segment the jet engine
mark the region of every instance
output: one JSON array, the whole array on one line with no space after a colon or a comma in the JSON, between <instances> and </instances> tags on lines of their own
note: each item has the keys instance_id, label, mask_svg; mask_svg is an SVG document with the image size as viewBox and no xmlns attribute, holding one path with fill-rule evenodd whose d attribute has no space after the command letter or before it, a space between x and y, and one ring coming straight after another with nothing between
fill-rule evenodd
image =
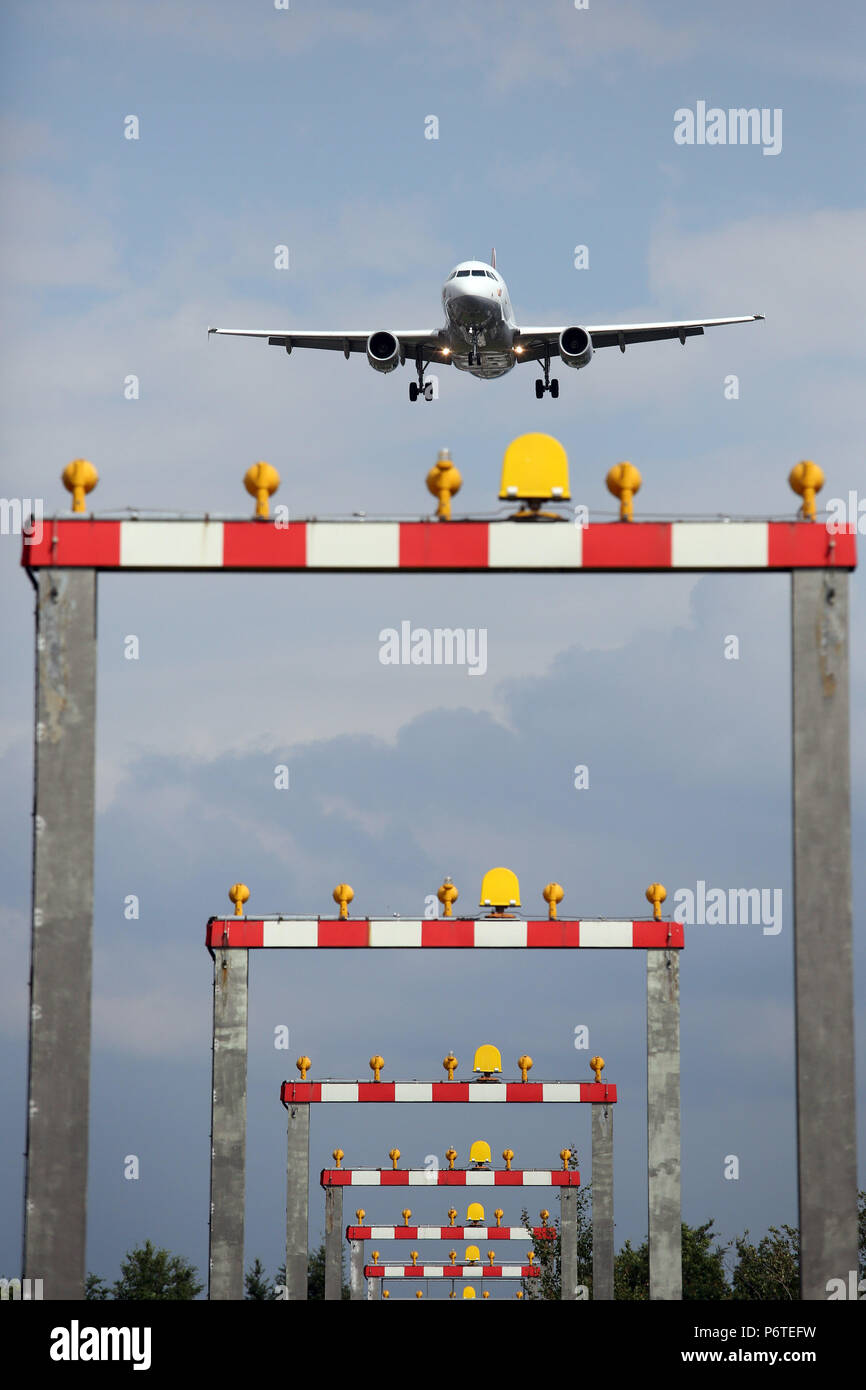
<instances>
[{"instance_id":1,"label":"jet engine","mask_svg":"<svg viewBox=\"0 0 866 1390\"><path fill-rule=\"evenodd\" d=\"M369 364L378 372L387 373L399 367L401 354L399 341L392 333L385 331L378 331L369 336L366 346L366 353Z\"/></svg>"},{"instance_id":2,"label":"jet engine","mask_svg":"<svg viewBox=\"0 0 866 1390\"><path fill-rule=\"evenodd\" d=\"M585 329L575 326L566 328L559 336L559 353L563 362L570 367L579 369L588 365L592 357L593 351L591 337Z\"/></svg>"}]
</instances>

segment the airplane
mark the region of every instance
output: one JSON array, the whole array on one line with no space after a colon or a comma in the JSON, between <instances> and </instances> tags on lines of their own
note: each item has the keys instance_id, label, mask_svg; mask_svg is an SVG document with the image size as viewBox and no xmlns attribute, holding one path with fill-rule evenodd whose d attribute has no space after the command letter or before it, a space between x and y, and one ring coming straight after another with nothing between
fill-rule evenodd
<instances>
[{"instance_id":1,"label":"airplane","mask_svg":"<svg viewBox=\"0 0 866 1390\"><path fill-rule=\"evenodd\" d=\"M485 380L501 377L519 363L540 362L543 378L536 379L535 392L539 400L548 392L554 400L559 396L559 381L550 377L550 360L558 355L564 364L577 370L587 366L597 348L616 346L624 353L628 344L678 338L683 346L687 337L702 335L707 327L763 320L763 313L731 318L592 326L527 327L516 324L507 287L497 269L495 247L489 263L473 260L461 262L448 275L440 293L446 320L440 329L307 331L294 329L264 330L209 328L207 333L262 338L290 354L295 347L342 351L347 361L351 353L365 353L371 368L386 374L409 361L414 364L418 380L409 384L409 401L433 399L433 383L425 380L425 371L432 365L449 365Z\"/></svg>"}]
</instances>

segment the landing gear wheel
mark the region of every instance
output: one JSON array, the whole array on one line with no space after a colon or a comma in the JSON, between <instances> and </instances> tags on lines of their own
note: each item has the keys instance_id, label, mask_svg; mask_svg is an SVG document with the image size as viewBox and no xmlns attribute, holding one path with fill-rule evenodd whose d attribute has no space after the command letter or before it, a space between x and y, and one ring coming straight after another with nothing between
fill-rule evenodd
<instances>
[{"instance_id":1,"label":"landing gear wheel","mask_svg":"<svg viewBox=\"0 0 866 1390\"><path fill-rule=\"evenodd\" d=\"M431 401L434 399L433 384L432 382L427 382L424 387L423 393L425 401Z\"/></svg>"},{"instance_id":2,"label":"landing gear wheel","mask_svg":"<svg viewBox=\"0 0 866 1390\"><path fill-rule=\"evenodd\" d=\"M545 388L543 381L541 379L537 379L535 383L535 390L536 398L540 400L544 396Z\"/></svg>"},{"instance_id":3,"label":"landing gear wheel","mask_svg":"<svg viewBox=\"0 0 866 1390\"><path fill-rule=\"evenodd\" d=\"M553 399L557 399L559 395L559 384L558 379L551 379L549 386L550 394Z\"/></svg>"},{"instance_id":4,"label":"landing gear wheel","mask_svg":"<svg viewBox=\"0 0 866 1390\"><path fill-rule=\"evenodd\" d=\"M409 383L409 396L410 402L414 402L418 400L419 390L418 386L415 382Z\"/></svg>"}]
</instances>

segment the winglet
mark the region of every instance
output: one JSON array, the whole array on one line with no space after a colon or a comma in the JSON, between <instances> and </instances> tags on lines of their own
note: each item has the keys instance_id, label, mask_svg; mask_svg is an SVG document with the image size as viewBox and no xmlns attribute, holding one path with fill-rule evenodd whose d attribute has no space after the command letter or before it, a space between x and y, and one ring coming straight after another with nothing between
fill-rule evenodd
<instances>
[{"instance_id":1,"label":"winglet","mask_svg":"<svg viewBox=\"0 0 866 1390\"><path fill-rule=\"evenodd\" d=\"M491 251L491 259L490 263L492 268L495 269L496 267L496 251L494 246Z\"/></svg>"}]
</instances>

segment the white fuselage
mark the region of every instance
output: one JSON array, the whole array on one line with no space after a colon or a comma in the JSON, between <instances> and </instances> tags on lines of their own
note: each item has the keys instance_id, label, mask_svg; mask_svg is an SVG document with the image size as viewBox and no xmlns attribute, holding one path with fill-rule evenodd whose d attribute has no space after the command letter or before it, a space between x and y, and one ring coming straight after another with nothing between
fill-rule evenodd
<instances>
[{"instance_id":1,"label":"white fuselage","mask_svg":"<svg viewBox=\"0 0 866 1390\"><path fill-rule=\"evenodd\" d=\"M484 379L497 378L512 369L516 361L513 348L516 326L507 287L500 274L489 264L477 260L459 263L449 275L442 287L442 301L445 314L445 327L441 335L455 367Z\"/></svg>"}]
</instances>

